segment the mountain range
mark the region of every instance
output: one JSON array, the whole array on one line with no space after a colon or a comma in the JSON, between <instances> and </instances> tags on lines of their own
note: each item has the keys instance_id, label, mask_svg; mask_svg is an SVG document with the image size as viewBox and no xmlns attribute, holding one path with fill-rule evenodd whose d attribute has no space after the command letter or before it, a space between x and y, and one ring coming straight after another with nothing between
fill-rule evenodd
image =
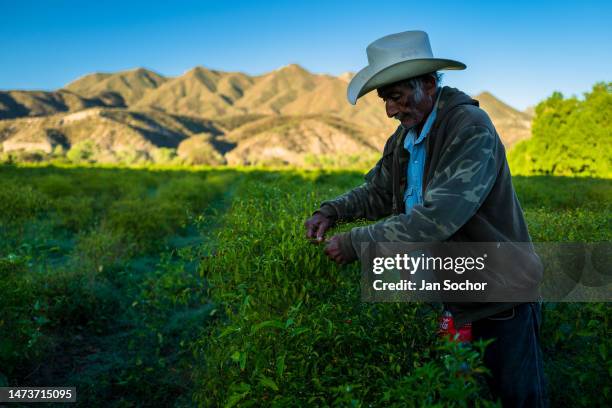
<instances>
[{"instance_id":1,"label":"mountain range","mask_svg":"<svg viewBox=\"0 0 612 408\"><path fill-rule=\"evenodd\" d=\"M386 117L383 105L375 93L367 94L354 107L346 101L346 87L353 74L347 73L337 76L310 73L299 65L291 64L260 76L252 76L237 72L225 72L198 66L177 77L166 77L144 68L114 73L95 73L84 76L55 91L0 91L0 142L5 153L20 150L50 152L65 151L86 144L97 161L116 161L129 154L153 161L161 148L174 149L180 158L191 163L217 163L244 164L282 162L301 165L308 155L357 155L380 152L388 135L397 127L397 122ZM507 148L519 141L530 136L531 114L514 109L485 91L475 97L491 117Z\"/></svg>"}]
</instances>

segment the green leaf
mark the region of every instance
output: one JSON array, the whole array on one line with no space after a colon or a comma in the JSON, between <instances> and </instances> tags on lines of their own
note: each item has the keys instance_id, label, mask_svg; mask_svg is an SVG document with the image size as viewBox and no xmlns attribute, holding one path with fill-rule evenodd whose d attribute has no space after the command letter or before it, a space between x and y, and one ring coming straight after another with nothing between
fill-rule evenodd
<instances>
[{"instance_id":1,"label":"green leaf","mask_svg":"<svg viewBox=\"0 0 612 408\"><path fill-rule=\"evenodd\" d=\"M308 328L300 327L302 328L297 328L292 331L291 334L293 336L297 336L299 335L310 331L310 329Z\"/></svg>"},{"instance_id":2,"label":"green leaf","mask_svg":"<svg viewBox=\"0 0 612 408\"><path fill-rule=\"evenodd\" d=\"M607 360L607 349L606 344L603 343L599 345L598 350L599 348L599 353L602 358L604 361Z\"/></svg>"},{"instance_id":3,"label":"green leaf","mask_svg":"<svg viewBox=\"0 0 612 408\"><path fill-rule=\"evenodd\" d=\"M261 374L260 380L260 384L275 391L279 391L279 389L275 382L270 378L266 376L262 375Z\"/></svg>"},{"instance_id":4,"label":"green leaf","mask_svg":"<svg viewBox=\"0 0 612 408\"><path fill-rule=\"evenodd\" d=\"M239 351L234 351L236 352L232 353L231 358L234 362L238 362L240 360L241 352Z\"/></svg>"},{"instance_id":5,"label":"green leaf","mask_svg":"<svg viewBox=\"0 0 612 408\"><path fill-rule=\"evenodd\" d=\"M227 401L225 405L225 408L230 408L234 406L239 402L246 396L250 393L248 392L244 392L246 393L235 393L230 396Z\"/></svg>"},{"instance_id":6,"label":"green leaf","mask_svg":"<svg viewBox=\"0 0 612 408\"><path fill-rule=\"evenodd\" d=\"M262 329L267 328L274 328L283 329L285 328L284 324L278 321L274 320L269 320L252 326L251 333L255 333Z\"/></svg>"},{"instance_id":7,"label":"green leaf","mask_svg":"<svg viewBox=\"0 0 612 408\"><path fill-rule=\"evenodd\" d=\"M284 355L278 357L276 360L276 369L277 377L281 378L283 375L285 367L285 362L286 354L282 354Z\"/></svg>"},{"instance_id":8,"label":"green leaf","mask_svg":"<svg viewBox=\"0 0 612 408\"><path fill-rule=\"evenodd\" d=\"M233 326L231 326L222 331L220 335L217 337L221 338L239 331L241 329Z\"/></svg>"},{"instance_id":9,"label":"green leaf","mask_svg":"<svg viewBox=\"0 0 612 408\"><path fill-rule=\"evenodd\" d=\"M248 352L241 352L240 355L239 360L239 364L241 371L244 371L246 367L247 353Z\"/></svg>"}]
</instances>

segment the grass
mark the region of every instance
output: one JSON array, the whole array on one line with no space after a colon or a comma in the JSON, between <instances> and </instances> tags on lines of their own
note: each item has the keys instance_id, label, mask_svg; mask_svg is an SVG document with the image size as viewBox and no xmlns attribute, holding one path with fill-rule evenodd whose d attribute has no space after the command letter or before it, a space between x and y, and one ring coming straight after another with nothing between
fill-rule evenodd
<instances>
[{"instance_id":1,"label":"grass","mask_svg":"<svg viewBox=\"0 0 612 408\"><path fill-rule=\"evenodd\" d=\"M87 167L26 167L0 166L0 311L0 385L77 385L79 405L118 407L140 405L189 406L425 406L437 403L447 406L492 406L482 379L481 349L442 342L435 337L437 313L429 304L365 304L360 301L359 266L338 267L330 263L317 247L304 240L303 221L323 199L335 196L362 182L359 172L246 169L199 169ZM542 337L553 405L606 405L610 398L609 309L607 304L546 304ZM543 177L514 177L514 183L535 241L610 241L611 180ZM336 227L347 231L353 224Z\"/></svg>"}]
</instances>

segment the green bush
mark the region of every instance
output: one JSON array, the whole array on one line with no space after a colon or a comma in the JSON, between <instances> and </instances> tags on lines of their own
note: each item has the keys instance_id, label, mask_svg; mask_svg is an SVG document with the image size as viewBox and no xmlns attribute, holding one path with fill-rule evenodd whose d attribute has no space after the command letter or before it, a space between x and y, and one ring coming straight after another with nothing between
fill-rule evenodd
<instances>
[{"instance_id":1,"label":"green bush","mask_svg":"<svg viewBox=\"0 0 612 408\"><path fill-rule=\"evenodd\" d=\"M224 219L225 229L218 234L216 255L205 258L200 267L202 275L210 281L212 299L219 304L220 324L203 338L197 349L204 367L197 375L195 399L204 406L223 404L227 406L286 405L311 406L333 405L342 406L367 406L371 404L419 406L436 403L457 406L467 406L483 399L477 374L483 371L477 352L454 349L445 364L439 360L441 349L436 344L437 315L426 305L404 304L363 304L360 299L358 266L339 268L329 263L318 248L306 242L301 221L311 212L317 199L310 193L311 187L294 175L254 174L241 185L239 192L244 198L234 204ZM400 398L401 391L410 386L417 388ZM461 361L469 364L462 375L459 369Z\"/></svg>"},{"instance_id":2,"label":"green bush","mask_svg":"<svg viewBox=\"0 0 612 408\"><path fill-rule=\"evenodd\" d=\"M76 186L72 177L68 177L64 174L55 174L51 173L49 174L39 174L33 182L35 188L42 193L51 198L61 198L66 196L80 193L78 184Z\"/></svg>"},{"instance_id":3,"label":"green bush","mask_svg":"<svg viewBox=\"0 0 612 408\"><path fill-rule=\"evenodd\" d=\"M94 162L97 150L92 141L87 140L75 144L70 148L66 154L66 156L71 162L75 163Z\"/></svg>"},{"instance_id":4,"label":"green bush","mask_svg":"<svg viewBox=\"0 0 612 408\"><path fill-rule=\"evenodd\" d=\"M73 258L74 267L87 273L92 281L97 274L107 268L115 266L124 261L138 250L137 243L128 241L118 232L103 228L84 233L77 236L72 258Z\"/></svg>"},{"instance_id":5,"label":"green bush","mask_svg":"<svg viewBox=\"0 0 612 408\"><path fill-rule=\"evenodd\" d=\"M121 241L126 245L135 247L138 252L144 252L160 248L163 244L162 239L178 230L186 220L186 209L178 203L156 202L154 200L130 199L114 203L110 208L103 222L103 228L111 231L121 237Z\"/></svg>"},{"instance_id":6,"label":"green bush","mask_svg":"<svg viewBox=\"0 0 612 408\"><path fill-rule=\"evenodd\" d=\"M565 99L561 93L556 92L550 97L537 105L532 126L532 138L519 143L509 152L509 161L513 174L530 175L538 175L543 174L569 176L575 175L608 178L612 177L612 120L610 116L612 111L612 82L594 84L591 92L587 93L582 101L574 97Z\"/></svg>"},{"instance_id":7,"label":"green bush","mask_svg":"<svg viewBox=\"0 0 612 408\"><path fill-rule=\"evenodd\" d=\"M159 187L156 192L156 201L170 204L179 202L191 211L202 210L214 195L218 193L218 186L211 185L201 174L194 173L179 177L173 178Z\"/></svg>"},{"instance_id":8,"label":"green bush","mask_svg":"<svg viewBox=\"0 0 612 408\"><path fill-rule=\"evenodd\" d=\"M41 214L48 207L48 201L45 196L31 187L26 185L21 185L15 182L9 180L0 182L0 225L21 225Z\"/></svg>"},{"instance_id":9,"label":"green bush","mask_svg":"<svg viewBox=\"0 0 612 408\"><path fill-rule=\"evenodd\" d=\"M72 232L76 232L84 230L91 225L94 217L94 199L90 197L64 196L53 200L51 205L59 218L59 223L58 227L67 229Z\"/></svg>"},{"instance_id":10,"label":"green bush","mask_svg":"<svg viewBox=\"0 0 612 408\"><path fill-rule=\"evenodd\" d=\"M0 309L2 313L0 317L0 373L8 376L13 375L21 370L26 370L40 360L51 345L51 338L46 335L46 327L49 321L44 299L40 299L41 282L36 275L28 271L28 259L12 255L0 259Z\"/></svg>"},{"instance_id":11,"label":"green bush","mask_svg":"<svg viewBox=\"0 0 612 408\"><path fill-rule=\"evenodd\" d=\"M612 362L610 355L610 319L612 308L608 303L581 304L577 303L545 304L542 334L542 343L545 359L545 368L548 376L551 399L551 406L583 406L606 405L612 398L611 392Z\"/></svg>"},{"instance_id":12,"label":"green bush","mask_svg":"<svg viewBox=\"0 0 612 408\"><path fill-rule=\"evenodd\" d=\"M177 153L176 149L172 148L162 148L164 147L153 150L152 155L152 159L155 164L166 165L176 163L177 159Z\"/></svg>"}]
</instances>

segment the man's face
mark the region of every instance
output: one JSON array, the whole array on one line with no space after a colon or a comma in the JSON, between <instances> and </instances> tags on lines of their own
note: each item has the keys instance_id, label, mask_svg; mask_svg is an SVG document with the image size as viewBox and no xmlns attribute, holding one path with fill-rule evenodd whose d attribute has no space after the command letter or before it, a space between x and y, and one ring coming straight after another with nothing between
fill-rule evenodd
<instances>
[{"instance_id":1,"label":"man's face","mask_svg":"<svg viewBox=\"0 0 612 408\"><path fill-rule=\"evenodd\" d=\"M408 84L402 83L392 84L378 89L378 95L384 101L387 115L390 118L394 118L400 121L403 126L407 128L422 124L427 116L431 111L433 107L433 96L435 93L435 82L431 81L424 81L423 86L423 96L418 103L415 99L415 92Z\"/></svg>"}]
</instances>

